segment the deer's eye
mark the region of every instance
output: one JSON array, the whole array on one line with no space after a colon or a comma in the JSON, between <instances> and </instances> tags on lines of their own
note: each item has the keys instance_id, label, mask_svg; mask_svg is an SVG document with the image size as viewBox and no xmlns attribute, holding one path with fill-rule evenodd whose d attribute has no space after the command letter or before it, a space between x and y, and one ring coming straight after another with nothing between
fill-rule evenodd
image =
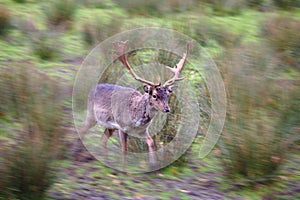
<instances>
[{"instance_id":1,"label":"deer's eye","mask_svg":"<svg viewBox=\"0 0 300 200\"><path fill-rule=\"evenodd\" d=\"M157 99L157 95L156 96L155 94L151 96L155 99Z\"/></svg>"}]
</instances>

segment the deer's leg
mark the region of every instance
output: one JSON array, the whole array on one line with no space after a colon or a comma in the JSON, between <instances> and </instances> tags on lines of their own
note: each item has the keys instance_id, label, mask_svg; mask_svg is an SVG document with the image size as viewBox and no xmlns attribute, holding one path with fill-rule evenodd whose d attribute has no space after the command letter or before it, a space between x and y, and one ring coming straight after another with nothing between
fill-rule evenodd
<instances>
[{"instance_id":1,"label":"deer's leg","mask_svg":"<svg viewBox=\"0 0 300 200\"><path fill-rule=\"evenodd\" d=\"M119 135L120 141L122 152L122 163L124 170L125 170L127 163L126 152L127 154L127 140L128 136L127 133L123 132L124 131L119 130Z\"/></svg>"},{"instance_id":2,"label":"deer's leg","mask_svg":"<svg viewBox=\"0 0 300 200\"><path fill-rule=\"evenodd\" d=\"M89 129L96 125L97 122L96 121L94 118L95 117L87 116L85 120L84 124L81 128L80 126L79 133L81 138L82 138L83 140L84 136Z\"/></svg>"},{"instance_id":3,"label":"deer's leg","mask_svg":"<svg viewBox=\"0 0 300 200\"><path fill-rule=\"evenodd\" d=\"M96 125L96 119L95 121L94 116L91 115L89 111L88 112L84 122L83 126L79 127L78 132L79 136L80 136L77 140L74 145L75 147L75 152L80 152L84 151L84 148L81 140L83 140L86 133L90 128Z\"/></svg>"},{"instance_id":4,"label":"deer's leg","mask_svg":"<svg viewBox=\"0 0 300 200\"><path fill-rule=\"evenodd\" d=\"M150 135L149 134L147 129L146 134L145 140L148 146L149 154L149 162L151 167L155 167L157 162L157 161L154 149L154 142Z\"/></svg>"},{"instance_id":5,"label":"deer's leg","mask_svg":"<svg viewBox=\"0 0 300 200\"><path fill-rule=\"evenodd\" d=\"M80 136L74 144L73 150L74 152L73 157L74 155L75 160L89 160L93 159L93 155L92 157L91 155L86 153L85 147L83 145L82 140L83 140L86 133L90 128L96 125L96 121L95 121L93 116L89 115L89 111L87 115L87 116L84 122L84 124L83 126L79 128L78 132L79 136Z\"/></svg>"},{"instance_id":6,"label":"deer's leg","mask_svg":"<svg viewBox=\"0 0 300 200\"><path fill-rule=\"evenodd\" d=\"M147 135L146 140L146 144L147 142L149 152L154 152L154 142L150 135Z\"/></svg>"},{"instance_id":7,"label":"deer's leg","mask_svg":"<svg viewBox=\"0 0 300 200\"><path fill-rule=\"evenodd\" d=\"M106 156L107 155L107 151L106 147L108 139L111 137L114 131L115 130L111 129L106 128L102 136L101 137L100 142L103 149L101 150L103 150L103 154Z\"/></svg>"},{"instance_id":8,"label":"deer's leg","mask_svg":"<svg viewBox=\"0 0 300 200\"><path fill-rule=\"evenodd\" d=\"M119 135L122 151L122 152L126 152L127 150L127 137L128 137L127 133L123 132L124 131L119 130Z\"/></svg>"}]
</instances>

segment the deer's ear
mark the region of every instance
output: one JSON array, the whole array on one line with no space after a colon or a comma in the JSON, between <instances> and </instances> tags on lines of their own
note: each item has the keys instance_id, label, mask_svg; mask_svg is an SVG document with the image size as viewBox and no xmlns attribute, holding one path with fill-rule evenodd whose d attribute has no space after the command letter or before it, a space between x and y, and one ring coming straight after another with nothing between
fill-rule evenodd
<instances>
[{"instance_id":1,"label":"deer's ear","mask_svg":"<svg viewBox=\"0 0 300 200\"><path fill-rule=\"evenodd\" d=\"M177 89L179 87L176 85L172 85L168 87L167 90L171 93Z\"/></svg>"},{"instance_id":2,"label":"deer's ear","mask_svg":"<svg viewBox=\"0 0 300 200\"><path fill-rule=\"evenodd\" d=\"M152 87L148 85L144 85L144 90L145 92L150 94L152 89Z\"/></svg>"}]
</instances>

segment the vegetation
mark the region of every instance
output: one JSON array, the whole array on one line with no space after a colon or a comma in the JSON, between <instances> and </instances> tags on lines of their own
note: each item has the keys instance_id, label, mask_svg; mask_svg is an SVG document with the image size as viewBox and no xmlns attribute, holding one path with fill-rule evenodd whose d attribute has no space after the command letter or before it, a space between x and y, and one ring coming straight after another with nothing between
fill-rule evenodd
<instances>
[{"instance_id":1,"label":"vegetation","mask_svg":"<svg viewBox=\"0 0 300 200\"><path fill-rule=\"evenodd\" d=\"M297 199L300 183L297 163L299 159L300 98L299 93L300 67L300 29L299 1L267 0L235 0L229 1L193 0L183 1L175 0L125 1L115 0L95 1L85 0L80 2L71 0L63 1L4 0L0 5L0 124L0 199L119 199L124 196L130 199L157 198L206 199ZM72 124L71 101L72 85L80 65L92 46L121 31L142 27L159 27L172 29L183 33L200 43L216 62L222 75L227 93L227 111L226 122L218 145L207 158L199 161L198 152L210 120L210 95L203 80L203 75L199 66L187 65L184 72L189 82L197 88L198 100L203 112L199 132L192 146L178 161L163 169L152 173L137 175L120 173L88 158L88 153L84 152L76 159L73 148L77 137ZM178 60L178 55L162 50L155 52L146 49L130 52L128 58L133 67L152 63L173 66ZM174 139L180 116L180 101L174 96L169 100L173 110L160 134L154 137L158 148L167 144ZM124 75L125 70L118 67L120 63L113 63L104 72L100 82L115 83L118 78ZM130 152L145 152L147 146L143 141L129 137ZM176 190L176 197L171 193L171 189ZM118 138L114 136L112 140L116 143Z\"/></svg>"},{"instance_id":2,"label":"vegetation","mask_svg":"<svg viewBox=\"0 0 300 200\"><path fill-rule=\"evenodd\" d=\"M1 5L0 3L0 14L1 12L0 17L0 36L4 36L7 33L10 26L10 11L5 5Z\"/></svg>"},{"instance_id":3,"label":"vegetation","mask_svg":"<svg viewBox=\"0 0 300 200\"><path fill-rule=\"evenodd\" d=\"M49 6L45 12L47 19L48 24L51 25L57 26L61 25L66 26L70 26L76 13L76 10L77 6L75 1L71 0L62 1L56 0Z\"/></svg>"},{"instance_id":4,"label":"vegetation","mask_svg":"<svg viewBox=\"0 0 300 200\"><path fill-rule=\"evenodd\" d=\"M0 195L7 198L28 199L44 199L46 191L53 182L54 178L52 162L57 159L62 155L62 147L64 136L62 129L62 115L58 115L61 105L59 100L56 95L59 89L55 82L45 74L41 74L30 68L14 67L11 69L7 69L1 76L1 88L7 88L6 92L1 94L2 103L1 108L1 112L7 117L6 120L13 120L9 117L13 117L21 128L17 133L15 129L0 130L6 135L15 141L2 148L3 154L1 159L3 163L0 168L2 176L0 182ZM43 81L39 81L42 77Z\"/></svg>"},{"instance_id":5,"label":"vegetation","mask_svg":"<svg viewBox=\"0 0 300 200\"><path fill-rule=\"evenodd\" d=\"M299 51L300 49L300 39L299 34L300 28L300 20L292 17L286 16L274 16L270 17L263 22L261 27L262 31L262 35L269 43L272 47L278 54L282 62L280 66L283 68L289 67L298 68L299 71L300 63L299 57L300 57Z\"/></svg>"},{"instance_id":6,"label":"vegetation","mask_svg":"<svg viewBox=\"0 0 300 200\"><path fill-rule=\"evenodd\" d=\"M285 113L290 113L292 116L294 111L299 110L299 106L296 107L292 106L297 97L293 97L294 91L286 91L286 88L279 84L277 78L276 66L277 62L272 59L273 55L262 45L252 44L238 47L233 54L231 65L224 64L224 78L229 98L229 102L227 110L228 115L221 142L222 150L224 154L224 165L227 172L232 178L239 177L247 178L254 182L266 179L272 177L281 165L290 145L295 142L292 138L296 138L296 133L291 131L290 127L297 126L296 123L287 123ZM283 133L281 127L283 126L287 128ZM288 134L290 139L286 140ZM292 105L287 107L283 105Z\"/></svg>"}]
</instances>

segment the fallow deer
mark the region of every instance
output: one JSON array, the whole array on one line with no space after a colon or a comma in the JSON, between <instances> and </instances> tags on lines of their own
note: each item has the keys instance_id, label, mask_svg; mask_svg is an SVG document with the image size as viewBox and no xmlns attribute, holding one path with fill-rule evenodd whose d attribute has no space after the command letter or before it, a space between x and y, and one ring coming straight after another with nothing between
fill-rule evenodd
<instances>
[{"instance_id":1,"label":"fallow deer","mask_svg":"<svg viewBox=\"0 0 300 200\"><path fill-rule=\"evenodd\" d=\"M136 80L144 84L144 95L132 88L109 84L98 84L90 92L88 97L87 114L83 126L80 131L80 134L84 134L89 129L98 123L106 128L101 138L101 144L105 147L108 139L110 138L115 130L119 130L119 135L121 146L123 152L127 152L127 134L133 133L137 134L146 141L150 155L153 163L154 141L149 134L148 129L152 120L158 111L167 113L171 111L168 102L169 94L172 93L177 86L172 85L177 81L183 80L185 77L179 77L187 58L191 43L188 41L186 51L181 59L173 68L168 66L166 67L174 73L174 76L163 84L157 84L139 77L133 70L127 60L125 53L128 41L124 42L117 42L113 43L116 55L118 58L129 71Z\"/></svg>"}]
</instances>

